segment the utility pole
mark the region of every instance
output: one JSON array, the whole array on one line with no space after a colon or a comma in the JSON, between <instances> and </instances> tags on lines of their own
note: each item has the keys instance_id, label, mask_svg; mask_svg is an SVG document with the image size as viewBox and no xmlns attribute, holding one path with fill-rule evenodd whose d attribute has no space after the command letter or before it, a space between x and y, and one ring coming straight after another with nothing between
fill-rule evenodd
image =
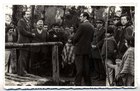
<instances>
[{"instance_id":1,"label":"utility pole","mask_svg":"<svg viewBox=\"0 0 140 91\"><path fill-rule=\"evenodd\" d=\"M34 27L34 13L35 5L32 5L31 8L31 29L35 28Z\"/></svg>"}]
</instances>

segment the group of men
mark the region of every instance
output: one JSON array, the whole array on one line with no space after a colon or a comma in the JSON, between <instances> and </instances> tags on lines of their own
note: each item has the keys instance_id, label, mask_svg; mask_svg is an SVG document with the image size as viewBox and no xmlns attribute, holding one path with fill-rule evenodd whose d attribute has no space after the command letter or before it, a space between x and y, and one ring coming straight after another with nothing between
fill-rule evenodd
<instances>
[{"instance_id":1,"label":"group of men","mask_svg":"<svg viewBox=\"0 0 140 91\"><path fill-rule=\"evenodd\" d=\"M126 42L130 42L133 38L134 40L134 32L132 24L131 24L129 16L125 14L119 17L120 16L115 16L113 19L113 24L109 24L106 29L104 20L100 19L96 20L95 28L89 21L88 22L89 17L88 13L85 12L81 14L80 19L82 23L80 25L76 33L73 37L72 39L75 47L75 60L76 68L77 72L75 80L75 85L82 85L82 78L84 78L85 84L85 85L90 86L91 84L91 74L93 71L95 72L94 77L94 79L99 80L106 80L106 85L112 85L114 80L113 76L114 76L112 68L114 68L115 70L116 64L115 60L118 59L122 60L122 58L128 48L128 46L126 46ZM133 60L131 60L132 62L133 65ZM134 75L135 74L131 75L134 76Z\"/></svg>"},{"instance_id":2,"label":"group of men","mask_svg":"<svg viewBox=\"0 0 140 91\"><path fill-rule=\"evenodd\" d=\"M43 29L43 25L44 25L42 20L38 20L36 25L36 29L31 30L30 23L30 15L31 15L29 11L25 11L27 12L23 12L23 18L18 21L17 28L18 34L18 38L17 42L20 43L31 43L42 42L46 42L46 41L48 37L48 36L47 32ZM45 60L46 47L42 46L38 47L31 47L31 49L29 48L23 48L19 50L19 54L20 54L19 56L18 63L17 67L18 66L17 74L21 76L24 76L28 75L27 69L28 69L29 59L30 49L31 51L31 61L30 59L31 63L29 64L36 63L37 63L40 58L43 60L44 58Z\"/></svg>"},{"instance_id":3,"label":"group of men","mask_svg":"<svg viewBox=\"0 0 140 91\"><path fill-rule=\"evenodd\" d=\"M115 42L119 49L118 48L119 52L118 58L120 58L120 60L127 49L125 45L125 40L129 40L132 36L133 30L129 24L129 20L128 16L114 17L114 21L113 19L114 24L109 26L111 27L106 30L105 28L105 24L104 20L100 19L96 20L96 26L92 26L94 25L89 22L90 15L86 12L83 12L80 16L80 20L81 24L79 25L78 29L74 35L70 36L71 43L74 45L74 50L75 58L74 63L75 61L76 70L75 85L78 86L82 85L82 78L84 78L85 85L89 86L92 85L91 78L91 73L94 69L95 73L95 79L105 80L106 76L106 71L104 62L105 58L103 57L104 55L102 54L104 42L107 35L106 33L108 33L112 34L115 40ZM18 43L32 43L43 42L47 42L48 36L49 36L47 32L44 28L44 25L42 20L38 20L36 24L36 28L32 30L30 26L30 13L31 12L27 11L23 13L23 18L19 20L17 25L18 35ZM31 49L31 58L30 62L31 66L35 63L41 63L41 60L45 60L46 54L46 47L42 46L38 46L40 47L24 48L20 49L19 55L18 64L17 74L21 76L25 76L29 75L27 70L28 70L27 66L29 61L29 54ZM54 37L54 42L55 40L56 35L52 32L53 33L52 35L50 30L50 36ZM121 25L120 27L118 23L120 19ZM32 68L29 72L30 72L34 71L33 70ZM112 49L113 51L117 49ZM114 22L118 21L117 22L117 23Z\"/></svg>"},{"instance_id":4,"label":"group of men","mask_svg":"<svg viewBox=\"0 0 140 91\"><path fill-rule=\"evenodd\" d=\"M18 37L17 43L31 43L48 42L61 42L64 44L61 46L59 46L59 50L58 51L60 55L59 54L60 67L62 60L61 55L63 47L63 46L67 40L67 39L70 34L65 31L60 26L58 23L55 23L51 25L49 30L48 31L48 26L44 24L43 20L39 19L36 23L35 25L36 25L34 29L31 29L30 20L30 15L31 15L30 11L25 11L27 12L23 12L23 18L22 18L19 20L17 25ZM22 76L31 75L27 73L34 73L38 75L41 75L38 72L42 73L41 72L46 69L35 70L44 66L43 63L44 61L44 64L48 64L50 66L48 67L47 67L50 73L51 73L52 69L50 65L51 65L52 51L52 47L50 46L34 46L30 48L23 48L18 51L20 51L19 54L20 54L18 60L18 70L17 74L21 75ZM60 69L62 68L61 66ZM46 60L48 61L45 61Z\"/></svg>"}]
</instances>

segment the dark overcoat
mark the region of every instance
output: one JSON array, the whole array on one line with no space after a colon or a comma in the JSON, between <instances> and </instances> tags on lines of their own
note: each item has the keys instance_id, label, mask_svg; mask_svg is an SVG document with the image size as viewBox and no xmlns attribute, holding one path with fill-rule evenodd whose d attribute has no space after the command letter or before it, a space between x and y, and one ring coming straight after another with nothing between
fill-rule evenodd
<instances>
[{"instance_id":1,"label":"dark overcoat","mask_svg":"<svg viewBox=\"0 0 140 91\"><path fill-rule=\"evenodd\" d=\"M91 52L91 43L93 38L94 28L92 24L87 21L87 22L82 23L79 27L79 28L72 39L73 40L73 44L75 45L74 51L75 49L75 54L78 55L89 55Z\"/></svg>"},{"instance_id":2,"label":"dark overcoat","mask_svg":"<svg viewBox=\"0 0 140 91\"><path fill-rule=\"evenodd\" d=\"M35 29L31 31L33 32L31 33L35 33L36 36L34 38L33 37L31 42L34 43L47 42L48 38L48 33L45 31L43 29L41 34L38 33L37 29ZM37 53L41 52L46 53L47 49L46 48L48 47L44 46L35 46L37 47L32 47L31 50L31 52L36 52Z\"/></svg>"},{"instance_id":3,"label":"dark overcoat","mask_svg":"<svg viewBox=\"0 0 140 91\"><path fill-rule=\"evenodd\" d=\"M23 18L19 20L17 25L18 35L18 41L16 42L21 43L30 43L31 39L32 37L33 39L33 36L30 29L30 24Z\"/></svg>"},{"instance_id":4,"label":"dark overcoat","mask_svg":"<svg viewBox=\"0 0 140 91\"><path fill-rule=\"evenodd\" d=\"M122 57L126 51L127 49L127 47L125 45L126 39L128 43L129 41L130 43L130 39L134 36L132 35L133 33L133 27L128 25L124 28L121 28L121 29L120 33L118 37L119 37L118 48L119 54L119 58L123 58Z\"/></svg>"},{"instance_id":5,"label":"dark overcoat","mask_svg":"<svg viewBox=\"0 0 140 91\"><path fill-rule=\"evenodd\" d=\"M92 57L95 59L101 59L101 52L102 46L104 42L105 34L105 29L103 27L99 29L96 29L93 37L92 45L95 45L96 47L97 48L92 48Z\"/></svg>"}]
</instances>

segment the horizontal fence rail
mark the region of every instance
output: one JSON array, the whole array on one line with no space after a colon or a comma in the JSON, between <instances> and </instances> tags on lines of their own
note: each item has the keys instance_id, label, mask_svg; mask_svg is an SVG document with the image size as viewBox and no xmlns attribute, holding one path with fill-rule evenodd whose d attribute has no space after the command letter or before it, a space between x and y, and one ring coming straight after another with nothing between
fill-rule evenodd
<instances>
[{"instance_id":1,"label":"horizontal fence rail","mask_svg":"<svg viewBox=\"0 0 140 91\"><path fill-rule=\"evenodd\" d=\"M15 48L23 48L35 46L39 46L52 45L52 46L57 45L62 45L62 42L42 42L40 43L5 43L5 47L6 49Z\"/></svg>"},{"instance_id":2,"label":"horizontal fence rail","mask_svg":"<svg viewBox=\"0 0 140 91\"><path fill-rule=\"evenodd\" d=\"M46 46L51 45L52 47L52 58L53 72L53 81L57 83L58 86L59 84L60 79L59 74L59 66L58 51L58 46L63 44L61 43L63 42L42 42L40 43L5 43L5 49L11 49L24 48L38 46L38 47L41 46ZM16 60L16 55L15 58Z\"/></svg>"}]
</instances>

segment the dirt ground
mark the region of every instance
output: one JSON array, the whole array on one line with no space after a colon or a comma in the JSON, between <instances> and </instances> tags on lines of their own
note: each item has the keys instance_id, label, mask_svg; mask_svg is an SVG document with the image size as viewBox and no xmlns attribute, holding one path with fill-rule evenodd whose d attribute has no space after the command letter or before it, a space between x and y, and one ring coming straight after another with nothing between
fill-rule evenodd
<instances>
[{"instance_id":1,"label":"dirt ground","mask_svg":"<svg viewBox=\"0 0 140 91\"><path fill-rule=\"evenodd\" d=\"M57 85L53 82L51 77L46 77L47 80L45 82L43 79L43 82L36 81L36 80L32 81L28 81L26 80L27 81L19 80L14 80L7 78L5 80L5 86L55 86ZM59 86L74 86L74 77L69 78L71 77L61 77L60 80ZM92 86L105 86L105 80L103 80L101 81L92 79L92 76L91 78L92 82ZM84 83L82 80L82 84L84 87Z\"/></svg>"}]
</instances>

